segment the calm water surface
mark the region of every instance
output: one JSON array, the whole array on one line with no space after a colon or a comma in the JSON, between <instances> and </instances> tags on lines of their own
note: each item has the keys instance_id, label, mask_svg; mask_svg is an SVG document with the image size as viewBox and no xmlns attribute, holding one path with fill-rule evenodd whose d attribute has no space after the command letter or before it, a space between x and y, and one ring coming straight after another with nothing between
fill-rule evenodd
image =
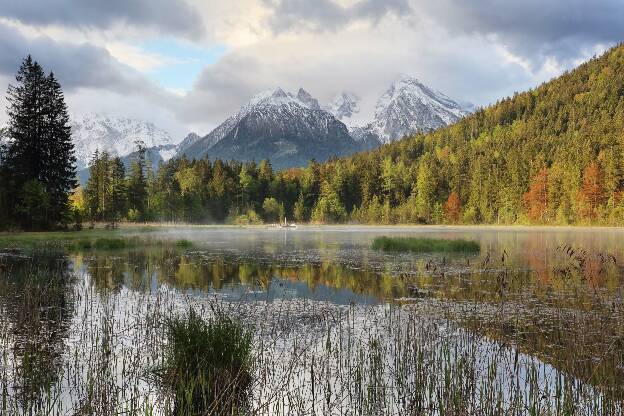
<instances>
[{"instance_id":1,"label":"calm water surface","mask_svg":"<svg viewBox=\"0 0 624 416\"><path fill-rule=\"evenodd\" d=\"M185 250L168 246L110 251L71 251L61 255L41 255L4 250L0 258L0 332L3 336L0 351L4 350L4 376L0 378L5 397L18 394L17 377L27 372L23 363L31 350L37 351L34 363L46 363L47 367L27 370L66 374L67 351L79 351L75 344L97 342L86 338L108 325L123 331L128 322L151 308L182 311L187 304L212 298L237 307L247 318L261 322L284 319L275 309L287 310L293 326L322 337L324 328L310 323L316 311L346 311L362 317L385 308L405 308L454 325L441 332L459 330L478 336L480 346L500 345L559 372L613 397L624 397L624 308L623 303L624 229L574 229L402 227L301 227L297 229L178 228L139 234L144 238L169 240L188 239L194 245ZM379 235L420 236L431 238L464 238L480 242L480 254L448 254L384 253L370 249L373 239ZM81 392L67 393L71 383L54 381L66 408L75 407ZM46 278L32 280L33 271L66 275L63 284L41 290ZM30 319L23 293L42 293L36 319ZM139 335L127 335L126 348L135 348ZM546 370L538 383L549 383ZM136 383L139 390L150 383L144 380ZM34 383L41 377L31 375L28 382ZM291 336L305 338L300 331ZM38 401L51 400L44 394ZM258 312L271 308L271 314ZM40 338L31 339L35 331ZM84 371L73 370L85 377Z\"/></svg>"}]
</instances>

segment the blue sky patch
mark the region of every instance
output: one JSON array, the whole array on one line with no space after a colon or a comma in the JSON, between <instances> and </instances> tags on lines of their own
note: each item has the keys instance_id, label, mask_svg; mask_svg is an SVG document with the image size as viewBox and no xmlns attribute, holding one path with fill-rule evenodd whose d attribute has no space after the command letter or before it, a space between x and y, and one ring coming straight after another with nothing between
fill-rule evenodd
<instances>
[{"instance_id":1,"label":"blue sky patch","mask_svg":"<svg viewBox=\"0 0 624 416\"><path fill-rule=\"evenodd\" d=\"M215 63L225 52L225 47L222 45L216 45L210 48L203 48L181 42L171 39L159 39L146 42L140 45L141 49L147 52L157 54L170 59L171 61L164 65L149 71L150 77L154 79L166 88L189 91L192 87L194 82L201 71L206 66Z\"/></svg>"}]
</instances>

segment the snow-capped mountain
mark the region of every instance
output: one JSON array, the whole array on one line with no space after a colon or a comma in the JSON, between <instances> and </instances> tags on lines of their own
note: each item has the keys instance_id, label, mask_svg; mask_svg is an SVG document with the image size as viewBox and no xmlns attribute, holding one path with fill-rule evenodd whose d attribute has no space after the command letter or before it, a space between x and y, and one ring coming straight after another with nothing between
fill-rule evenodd
<instances>
[{"instance_id":1,"label":"snow-capped mountain","mask_svg":"<svg viewBox=\"0 0 624 416\"><path fill-rule=\"evenodd\" d=\"M358 126L359 122L357 121L357 117L360 112L360 106L359 104L361 100L357 95L349 92L341 92L335 96L333 100L326 106L326 110L335 116L339 120L349 127L354 126Z\"/></svg>"},{"instance_id":2,"label":"snow-capped mountain","mask_svg":"<svg viewBox=\"0 0 624 416\"><path fill-rule=\"evenodd\" d=\"M394 82L378 101L375 110L374 120L363 128L366 133L377 135L381 143L387 143L418 132L428 132L450 124L471 113L455 101L440 92L432 90L413 77L405 76Z\"/></svg>"},{"instance_id":3,"label":"snow-capped mountain","mask_svg":"<svg viewBox=\"0 0 624 416\"><path fill-rule=\"evenodd\" d=\"M269 159L275 168L282 168L306 165L311 158L321 162L332 156L340 156L349 154L359 150L359 146L350 135L345 125L328 112L320 108L317 100L301 88L295 95L278 88L257 94L235 114L229 118L209 134L185 149L183 153L190 157L199 158L207 154L212 158L220 158L226 160L234 159L244 161Z\"/></svg>"},{"instance_id":4,"label":"snow-capped mountain","mask_svg":"<svg viewBox=\"0 0 624 416\"><path fill-rule=\"evenodd\" d=\"M75 119L72 124L72 139L74 143L78 170L88 166L95 150L106 151L112 154L123 157L135 151L137 141L142 141L147 148L157 148L163 152L161 156L165 161L175 155L175 146L180 141L174 139L165 131L158 128L152 123L124 117L109 117L91 113Z\"/></svg>"},{"instance_id":5,"label":"snow-capped mountain","mask_svg":"<svg viewBox=\"0 0 624 416\"><path fill-rule=\"evenodd\" d=\"M176 147L176 154L183 154L185 150L203 138L196 133L192 132L187 135Z\"/></svg>"}]
</instances>

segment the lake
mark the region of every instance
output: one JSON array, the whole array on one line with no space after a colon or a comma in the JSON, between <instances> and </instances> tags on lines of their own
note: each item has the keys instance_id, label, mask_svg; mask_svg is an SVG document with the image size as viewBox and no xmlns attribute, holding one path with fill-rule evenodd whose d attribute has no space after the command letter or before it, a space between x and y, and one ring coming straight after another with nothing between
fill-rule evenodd
<instances>
[{"instance_id":1,"label":"lake","mask_svg":"<svg viewBox=\"0 0 624 416\"><path fill-rule=\"evenodd\" d=\"M309 227L291 229L215 227L174 227L24 236L3 235L0 243L0 414L172 414L176 404L153 376L166 348L166 322L169 317L184 315L192 308L208 320L218 310L243 322L253 333L253 379L248 414L622 414L624 406L624 229L609 228L449 227ZM423 253L375 251L370 246L377 235L477 240L480 253ZM95 241L105 235L135 242L124 247L99 249Z\"/></svg>"}]
</instances>

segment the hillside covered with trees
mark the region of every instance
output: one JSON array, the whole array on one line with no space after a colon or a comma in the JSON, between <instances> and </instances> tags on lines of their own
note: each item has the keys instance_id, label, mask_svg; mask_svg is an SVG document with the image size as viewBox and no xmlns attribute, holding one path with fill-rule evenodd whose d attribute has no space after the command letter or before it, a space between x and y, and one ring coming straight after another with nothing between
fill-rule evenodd
<instances>
[{"instance_id":1,"label":"hillside covered with trees","mask_svg":"<svg viewBox=\"0 0 624 416\"><path fill-rule=\"evenodd\" d=\"M406 138L374 150L320 164L313 161L305 168L275 172L268 161L244 163L234 161L173 159L152 171L141 145L128 172L120 160L104 152L95 154L91 164L90 180L84 189L78 188L70 197L76 218L113 223L126 219L134 221L173 221L203 223L235 222L240 223L276 222L284 217L300 222L415 223L516 224L624 224L624 46L620 45L561 76L530 91L516 94L433 133ZM16 220L51 221L54 204L64 210L62 193L55 194L51 185L56 177L21 171L20 158L34 158L34 154L16 152L15 140L3 156L4 182L4 203L15 207ZM18 124L11 124L7 135L29 143ZM73 157L68 147L69 162L59 170L70 171ZM61 143L68 142L63 129L49 137L62 137ZM55 188L64 189L72 182L64 178ZM18 169L19 175L7 173L10 169ZM43 197L44 204L35 203ZM44 146L41 151L52 151Z\"/></svg>"},{"instance_id":2,"label":"hillside covered with trees","mask_svg":"<svg viewBox=\"0 0 624 416\"><path fill-rule=\"evenodd\" d=\"M266 160L259 164L202 160L173 159L154 172L134 167L126 183L125 202L121 205L112 194L107 197L97 196L97 189L110 189L111 185L95 185L94 178L85 190L81 207L89 219L106 219L107 206L124 208L113 216L117 218L203 222L237 221L241 222L274 221L283 216L302 222L419 223L513 224L518 223L554 224L624 224L624 46L620 45L564 75L527 92L516 94L436 132L408 138L374 150L320 164L311 162L307 168L275 172ZM116 182L114 171L123 168L107 155L97 155L107 161L108 181ZM94 168L91 177L104 178L100 173Z\"/></svg>"}]
</instances>

